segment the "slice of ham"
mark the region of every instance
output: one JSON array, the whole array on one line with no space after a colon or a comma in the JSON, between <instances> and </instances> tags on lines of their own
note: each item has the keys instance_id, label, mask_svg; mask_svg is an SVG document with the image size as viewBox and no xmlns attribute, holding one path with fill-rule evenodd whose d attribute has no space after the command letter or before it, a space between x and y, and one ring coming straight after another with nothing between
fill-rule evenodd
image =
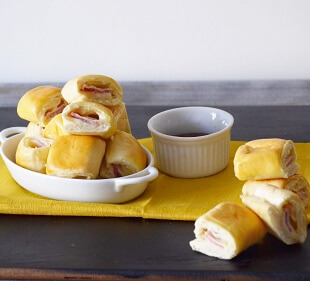
<instances>
[{"instance_id":1,"label":"slice of ham","mask_svg":"<svg viewBox=\"0 0 310 281\"><path fill-rule=\"evenodd\" d=\"M305 189L300 189L300 190L296 192L296 193L302 201L306 201L305 200L307 196L307 193Z\"/></svg>"},{"instance_id":2,"label":"slice of ham","mask_svg":"<svg viewBox=\"0 0 310 281\"><path fill-rule=\"evenodd\" d=\"M33 138L35 139L32 139L32 143L34 144L35 148L39 148L47 146L47 145L44 141L37 139Z\"/></svg>"},{"instance_id":3,"label":"slice of ham","mask_svg":"<svg viewBox=\"0 0 310 281\"><path fill-rule=\"evenodd\" d=\"M109 88L102 88L91 85L84 84L81 89L83 91L85 91L94 94L98 94L102 95L103 94L107 96L105 97L112 98L112 95L113 89Z\"/></svg>"},{"instance_id":4,"label":"slice of ham","mask_svg":"<svg viewBox=\"0 0 310 281\"><path fill-rule=\"evenodd\" d=\"M111 164L114 176L116 177L120 177L122 176L120 172L120 170L121 166L118 164Z\"/></svg>"},{"instance_id":5,"label":"slice of ham","mask_svg":"<svg viewBox=\"0 0 310 281\"><path fill-rule=\"evenodd\" d=\"M287 156L284 161L285 166L287 167L293 163L295 159L294 160L294 156Z\"/></svg>"},{"instance_id":6,"label":"slice of ham","mask_svg":"<svg viewBox=\"0 0 310 281\"><path fill-rule=\"evenodd\" d=\"M204 238L210 242L211 243L221 248L225 248L224 247L222 243L222 240L219 238L215 237L211 231L206 230L206 232L204 234Z\"/></svg>"},{"instance_id":7,"label":"slice of ham","mask_svg":"<svg viewBox=\"0 0 310 281\"><path fill-rule=\"evenodd\" d=\"M296 231L297 227L296 219L294 215L295 214L293 209L291 205L290 204L286 204L288 205L283 206L284 214L284 218L285 224L290 233L291 232Z\"/></svg>"},{"instance_id":8,"label":"slice of ham","mask_svg":"<svg viewBox=\"0 0 310 281\"><path fill-rule=\"evenodd\" d=\"M66 106L65 102L62 100L54 110L48 110L45 112L45 116L47 119L51 119L55 116L61 113Z\"/></svg>"},{"instance_id":9,"label":"slice of ham","mask_svg":"<svg viewBox=\"0 0 310 281\"><path fill-rule=\"evenodd\" d=\"M88 116L86 117L79 114L75 112L71 112L71 117L75 118L81 121L91 125L95 127L100 125L100 123L98 119Z\"/></svg>"}]
</instances>

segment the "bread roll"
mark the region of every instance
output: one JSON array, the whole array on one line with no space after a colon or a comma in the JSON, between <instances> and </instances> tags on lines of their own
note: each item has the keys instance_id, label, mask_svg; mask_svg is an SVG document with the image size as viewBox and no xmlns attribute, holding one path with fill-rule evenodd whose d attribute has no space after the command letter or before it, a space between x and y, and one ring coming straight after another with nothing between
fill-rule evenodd
<instances>
[{"instance_id":1,"label":"bread roll","mask_svg":"<svg viewBox=\"0 0 310 281\"><path fill-rule=\"evenodd\" d=\"M32 122L29 122L28 127L27 125L26 131L24 136L27 137L31 137L44 138L43 132L44 128L37 124Z\"/></svg>"},{"instance_id":2,"label":"bread roll","mask_svg":"<svg viewBox=\"0 0 310 281\"><path fill-rule=\"evenodd\" d=\"M59 136L65 135L69 134L64 130L62 118L62 114L57 114L59 115L54 116L46 126L43 131L43 134L45 138L54 139Z\"/></svg>"},{"instance_id":3,"label":"bread roll","mask_svg":"<svg viewBox=\"0 0 310 281\"><path fill-rule=\"evenodd\" d=\"M62 114L63 127L66 132L70 134L85 135L92 135L99 136L105 139L109 138L115 133L116 129L116 125L113 114L110 109L100 104L93 102L79 101L81 102L75 102L68 105L66 107L63 111Z\"/></svg>"},{"instance_id":4,"label":"bread roll","mask_svg":"<svg viewBox=\"0 0 310 281\"><path fill-rule=\"evenodd\" d=\"M302 243L305 241L307 234L307 219L304 206L302 202L298 196L292 192L284 189L280 189L274 186L266 184L262 184L255 187L251 192L252 195L241 195L242 202L256 213L265 223L268 227L269 232L271 233L288 245L296 243Z\"/></svg>"},{"instance_id":5,"label":"bread roll","mask_svg":"<svg viewBox=\"0 0 310 281\"><path fill-rule=\"evenodd\" d=\"M99 103L105 106L109 106L113 107L117 106L121 103L122 99L122 90L119 84L113 79L109 77L102 75L86 75L71 80L66 83L62 90L62 94L65 99L68 103L79 101L90 101Z\"/></svg>"},{"instance_id":6,"label":"bread roll","mask_svg":"<svg viewBox=\"0 0 310 281\"><path fill-rule=\"evenodd\" d=\"M104 155L106 143L98 137L90 136L64 135L56 138L51 146L47 161L46 173L50 175L69 178L94 179L98 177L100 165Z\"/></svg>"},{"instance_id":7,"label":"bread roll","mask_svg":"<svg viewBox=\"0 0 310 281\"><path fill-rule=\"evenodd\" d=\"M113 137L109 140L107 142L106 152L100 169L100 176L103 178L112 178L126 176L131 174L136 173L142 170L146 167L147 163L147 157L145 152L141 146L138 142L132 135L122 131L116 131Z\"/></svg>"},{"instance_id":8,"label":"bread roll","mask_svg":"<svg viewBox=\"0 0 310 281\"><path fill-rule=\"evenodd\" d=\"M131 129L128 117L126 108L125 103L121 102L117 107L111 107L110 109L112 112L113 113L116 124L117 130L123 131L128 133L131 134Z\"/></svg>"},{"instance_id":9,"label":"bread roll","mask_svg":"<svg viewBox=\"0 0 310 281\"><path fill-rule=\"evenodd\" d=\"M266 180L260 180L256 181L254 180L248 181L244 184L242 192L245 195L253 195L254 192L257 186L263 185L267 184L275 186L281 189L285 189L291 191L297 195L301 200L303 203L304 207L308 207L309 197L309 193L310 189L308 181L301 175L297 174L287 178L282 178Z\"/></svg>"},{"instance_id":10,"label":"bread roll","mask_svg":"<svg viewBox=\"0 0 310 281\"><path fill-rule=\"evenodd\" d=\"M19 101L17 108L17 112L20 118L27 120L36 124L38 124L42 127L45 127L51 118L62 112L67 103L63 98L61 94L61 89L51 86L39 86L25 93Z\"/></svg>"},{"instance_id":11,"label":"bread roll","mask_svg":"<svg viewBox=\"0 0 310 281\"><path fill-rule=\"evenodd\" d=\"M260 139L258 140L251 141L239 147L234 158L234 169L236 177L240 180L254 180L278 178L287 178L297 173L300 166L296 162L297 157L293 141L288 140L278 139Z\"/></svg>"},{"instance_id":12,"label":"bread roll","mask_svg":"<svg viewBox=\"0 0 310 281\"><path fill-rule=\"evenodd\" d=\"M27 169L37 172L42 173L46 173L46 167L47 159L49 151L52 141L39 137L23 137L19 143L16 152L16 164Z\"/></svg>"},{"instance_id":13,"label":"bread roll","mask_svg":"<svg viewBox=\"0 0 310 281\"><path fill-rule=\"evenodd\" d=\"M222 259L231 259L246 249L262 240L266 232L264 224L254 212L244 206L230 202L225 202L218 205L208 212L197 219L195 223L195 229L194 231L196 239L190 242L192 250L200 252L209 256L216 257Z\"/></svg>"}]
</instances>

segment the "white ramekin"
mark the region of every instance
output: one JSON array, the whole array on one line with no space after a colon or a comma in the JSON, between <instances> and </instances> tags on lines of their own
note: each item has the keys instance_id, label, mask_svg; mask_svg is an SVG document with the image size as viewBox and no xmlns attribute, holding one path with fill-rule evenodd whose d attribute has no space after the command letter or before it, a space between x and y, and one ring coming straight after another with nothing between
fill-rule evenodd
<instances>
[{"instance_id":1,"label":"white ramekin","mask_svg":"<svg viewBox=\"0 0 310 281\"><path fill-rule=\"evenodd\" d=\"M194 178L203 177L215 174L223 170L228 164L230 149L230 133L234 120L233 116L227 112L216 108L206 107L182 107L165 111L157 114L148 121L148 128L151 134L158 168L163 172L171 176L182 178ZM208 133L206 135L195 137L180 137L176 135L187 133L197 133L199 132Z\"/></svg>"}]
</instances>

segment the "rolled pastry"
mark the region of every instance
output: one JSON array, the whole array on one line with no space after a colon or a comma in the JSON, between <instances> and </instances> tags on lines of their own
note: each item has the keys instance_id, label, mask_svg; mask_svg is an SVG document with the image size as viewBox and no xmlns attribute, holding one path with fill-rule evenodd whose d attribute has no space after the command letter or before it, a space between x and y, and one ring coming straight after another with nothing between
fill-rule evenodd
<instances>
[{"instance_id":1,"label":"rolled pastry","mask_svg":"<svg viewBox=\"0 0 310 281\"><path fill-rule=\"evenodd\" d=\"M26 129L25 136L26 137L33 137L44 138L43 132L44 128L37 124L30 121Z\"/></svg>"},{"instance_id":2,"label":"rolled pastry","mask_svg":"<svg viewBox=\"0 0 310 281\"><path fill-rule=\"evenodd\" d=\"M59 136L63 135L67 135L68 133L64 130L62 118L62 114L57 114L59 115L54 116L46 126L43 131L43 134L45 138L54 139Z\"/></svg>"},{"instance_id":3,"label":"rolled pastry","mask_svg":"<svg viewBox=\"0 0 310 281\"><path fill-rule=\"evenodd\" d=\"M138 142L132 135L122 131L116 131L113 137L109 140L107 142L106 152L100 169L100 176L103 178L112 178L126 176L137 172L142 170L146 167L147 163L147 157L145 152L141 146Z\"/></svg>"},{"instance_id":4,"label":"rolled pastry","mask_svg":"<svg viewBox=\"0 0 310 281\"><path fill-rule=\"evenodd\" d=\"M39 86L25 93L19 101L17 108L17 112L20 118L27 120L34 123L38 124L42 127L45 127L49 120L56 115L62 112L65 107L67 103L63 98L61 94L61 89L51 86Z\"/></svg>"},{"instance_id":5,"label":"rolled pastry","mask_svg":"<svg viewBox=\"0 0 310 281\"><path fill-rule=\"evenodd\" d=\"M98 137L89 136L65 135L57 137L51 146L47 161L46 173L49 175L68 178L94 179L98 177L100 165L104 155L106 143Z\"/></svg>"},{"instance_id":6,"label":"rolled pastry","mask_svg":"<svg viewBox=\"0 0 310 281\"><path fill-rule=\"evenodd\" d=\"M19 143L16 152L16 164L27 169L37 172L42 173L46 173L46 167L47 159L49 151L52 141L45 139L41 137L23 137Z\"/></svg>"},{"instance_id":7,"label":"rolled pastry","mask_svg":"<svg viewBox=\"0 0 310 281\"><path fill-rule=\"evenodd\" d=\"M113 107L119 105L122 100L122 89L120 85L113 79L109 77L102 75L86 75L71 80L66 83L62 90L62 94L65 99L68 103L79 101L90 101L99 103L103 105Z\"/></svg>"},{"instance_id":8,"label":"rolled pastry","mask_svg":"<svg viewBox=\"0 0 310 281\"><path fill-rule=\"evenodd\" d=\"M294 144L291 140L275 139L260 139L258 140L251 141L239 147L234 158L234 169L236 177L240 180L254 180L278 178L287 178L297 173L299 166L296 162L297 159Z\"/></svg>"},{"instance_id":9,"label":"rolled pastry","mask_svg":"<svg viewBox=\"0 0 310 281\"><path fill-rule=\"evenodd\" d=\"M266 229L263 223L256 214L246 207L232 202L225 202L218 205L208 212L197 219L195 223L195 227L194 231L196 239L190 242L192 250L200 252L209 256L216 257L222 259L231 259L249 247L261 241L265 235Z\"/></svg>"},{"instance_id":10,"label":"rolled pastry","mask_svg":"<svg viewBox=\"0 0 310 281\"><path fill-rule=\"evenodd\" d=\"M123 131L131 134L131 129L128 117L126 108L125 103L121 102L117 107L111 107L110 109L112 112L113 113L117 128L117 130Z\"/></svg>"},{"instance_id":11,"label":"rolled pastry","mask_svg":"<svg viewBox=\"0 0 310 281\"><path fill-rule=\"evenodd\" d=\"M308 181L302 175L296 174L286 179L284 178L266 180L262 180L256 181L254 180L248 181L244 184L242 192L245 195L253 195L254 192L257 186L263 185L267 184L275 186L281 189L285 189L291 191L297 195L301 200L303 203L304 207L308 207L310 189Z\"/></svg>"},{"instance_id":12,"label":"rolled pastry","mask_svg":"<svg viewBox=\"0 0 310 281\"><path fill-rule=\"evenodd\" d=\"M292 192L284 189L280 189L274 186L266 184L258 185L251 192L252 195L241 195L242 202L256 213L265 223L268 227L269 232L271 233L288 245L296 243L302 243L305 241L307 234L307 219L304 206L302 202L298 196Z\"/></svg>"},{"instance_id":13,"label":"rolled pastry","mask_svg":"<svg viewBox=\"0 0 310 281\"><path fill-rule=\"evenodd\" d=\"M116 129L116 125L113 114L110 109L100 104L93 102L85 102L81 101L79 102L75 102L70 104L63 110L62 115L63 127L66 132L70 134L85 135L92 135L99 136L106 139L110 137L115 133Z\"/></svg>"}]
</instances>

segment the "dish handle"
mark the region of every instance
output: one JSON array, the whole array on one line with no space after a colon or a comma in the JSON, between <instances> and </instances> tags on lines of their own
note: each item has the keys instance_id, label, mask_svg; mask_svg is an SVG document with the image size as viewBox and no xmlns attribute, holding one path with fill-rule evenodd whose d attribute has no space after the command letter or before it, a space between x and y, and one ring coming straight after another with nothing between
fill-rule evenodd
<instances>
[{"instance_id":1,"label":"dish handle","mask_svg":"<svg viewBox=\"0 0 310 281\"><path fill-rule=\"evenodd\" d=\"M135 178L117 179L116 178L114 188L116 192L120 192L122 191L124 186L126 185L135 184L139 184L143 182L148 182L154 179L158 176L158 171L156 168L152 167L151 166L148 170L148 174L147 175Z\"/></svg>"},{"instance_id":2,"label":"dish handle","mask_svg":"<svg viewBox=\"0 0 310 281\"><path fill-rule=\"evenodd\" d=\"M0 142L3 143L13 135L23 133L27 132L26 131L26 127L10 127L5 129L0 132Z\"/></svg>"}]
</instances>

